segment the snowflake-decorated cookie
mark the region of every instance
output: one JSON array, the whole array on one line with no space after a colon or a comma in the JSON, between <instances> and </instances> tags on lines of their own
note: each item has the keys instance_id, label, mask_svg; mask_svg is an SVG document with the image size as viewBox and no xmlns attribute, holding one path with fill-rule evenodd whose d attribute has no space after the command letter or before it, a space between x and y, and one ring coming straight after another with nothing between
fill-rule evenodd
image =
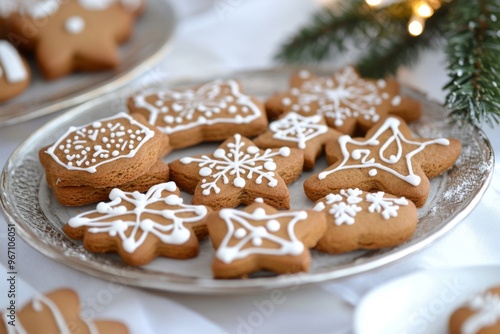
<instances>
[{"instance_id":1,"label":"snowflake-decorated cookie","mask_svg":"<svg viewBox=\"0 0 500 334\"><path fill-rule=\"evenodd\" d=\"M58 333L80 333L103 334L109 333L118 334L125 334L129 333L128 329L123 323L110 320L91 319L80 310L80 299L74 290L62 288L48 293L44 295L39 294L35 296L27 303L20 308L15 313L4 311L0 316L0 333L24 333L35 334Z\"/></svg>"},{"instance_id":2,"label":"snowflake-decorated cookie","mask_svg":"<svg viewBox=\"0 0 500 334\"><path fill-rule=\"evenodd\" d=\"M178 184L181 189L194 194L192 201L196 204L210 205L214 210L225 207L235 207L241 204L250 204L257 198L264 198L265 202L277 208L289 209L290 196L287 185L296 180L302 172L303 160L303 154L301 150L290 148L285 146L277 149L260 149L250 140L237 134L223 142L212 154L203 154L192 157L186 157L175 161L169 164L172 179Z\"/></svg>"},{"instance_id":3,"label":"snowflake-decorated cookie","mask_svg":"<svg viewBox=\"0 0 500 334\"><path fill-rule=\"evenodd\" d=\"M31 71L26 61L19 53L12 44L5 40L2 40L0 35L0 102L6 101L22 93L29 85L31 78Z\"/></svg>"},{"instance_id":4,"label":"snowflake-decorated cookie","mask_svg":"<svg viewBox=\"0 0 500 334\"><path fill-rule=\"evenodd\" d=\"M254 139L255 144L262 148L272 148L286 146L298 148L304 151L304 168L309 170L313 168L317 159L323 151L324 146L326 142L334 140L342 134L328 127L322 115L303 116L294 112L289 112L282 118L271 123L269 127L268 131Z\"/></svg>"},{"instance_id":5,"label":"snowflake-decorated cookie","mask_svg":"<svg viewBox=\"0 0 500 334\"><path fill-rule=\"evenodd\" d=\"M128 105L130 112L142 113L148 120L162 131L170 136L172 148L183 148L207 141L217 141L224 140L237 133L248 137L260 134L267 128L267 118L262 104L255 98L243 93L240 84L234 80L215 80L196 87L183 90L154 89L139 93L129 98Z\"/></svg>"},{"instance_id":6,"label":"snowflake-decorated cookie","mask_svg":"<svg viewBox=\"0 0 500 334\"><path fill-rule=\"evenodd\" d=\"M353 67L348 66L338 71L330 77L318 77L306 70L300 71L292 77L290 87L287 92L277 94L269 99L266 103L266 109L270 118L275 118L287 112L295 112L305 116L309 116L319 114L324 116L329 126L343 133L353 135L357 130L366 131L377 122L389 114L400 116L407 121L411 121L420 117L420 107L417 101L401 96L399 85L395 80L390 79L386 80L382 79L378 80L362 78Z\"/></svg>"},{"instance_id":7,"label":"snowflake-decorated cookie","mask_svg":"<svg viewBox=\"0 0 500 334\"><path fill-rule=\"evenodd\" d=\"M327 230L316 246L317 250L329 253L343 253L360 249L376 249L397 246L412 236L415 230L418 219L418 213L414 204L403 197L398 197L382 192L370 193L350 188L341 190L337 193L330 193L315 204L314 210L325 213L327 220Z\"/></svg>"},{"instance_id":8,"label":"snowflake-decorated cookie","mask_svg":"<svg viewBox=\"0 0 500 334\"><path fill-rule=\"evenodd\" d=\"M136 179L144 174L158 161L168 144L168 137L152 126L140 115L131 115L122 112L110 117L104 118L82 126L69 128L55 143L40 150L39 154L40 162L45 168L48 180L56 180L49 183L62 187L67 186L87 186L99 188L118 186Z\"/></svg>"},{"instance_id":9,"label":"snowflake-decorated cookie","mask_svg":"<svg viewBox=\"0 0 500 334\"><path fill-rule=\"evenodd\" d=\"M454 311L449 320L449 329L448 333L453 334L487 334L500 333L500 287L496 286L491 288L486 291L476 294L471 297L459 308Z\"/></svg>"},{"instance_id":10,"label":"snowflake-decorated cookie","mask_svg":"<svg viewBox=\"0 0 500 334\"><path fill-rule=\"evenodd\" d=\"M70 0L66 1L54 0L16 0L16 4L10 7L5 4L3 9L4 15L8 15L8 19L10 28L9 39L19 47L25 49L34 50L39 68L44 76L49 79L59 78L75 71L95 71L116 68L120 62L118 46L127 40L131 34L135 21L137 13L143 6L144 0L108 0L104 1L86 0Z\"/></svg>"},{"instance_id":11,"label":"snowflake-decorated cookie","mask_svg":"<svg viewBox=\"0 0 500 334\"><path fill-rule=\"evenodd\" d=\"M148 263L156 257L161 256L181 259L195 257L200 249L198 240L206 237L207 231L205 220L210 209L202 205L192 205L184 204L179 191L174 182L169 182L156 185L150 188L146 194L135 192L125 192L117 188L113 189L109 196L110 202L100 202L95 210L89 211L72 218L64 228L64 232L73 238L83 238L84 246L87 250L94 252L117 252L128 265L143 265Z\"/></svg>"},{"instance_id":12,"label":"snowflake-decorated cookie","mask_svg":"<svg viewBox=\"0 0 500 334\"><path fill-rule=\"evenodd\" d=\"M398 196L403 196L414 202L417 207L423 206L428 196L430 187L429 179L437 176L451 168L460 155L461 145L459 140L448 138L429 139L425 138L415 138L406 124L402 119L395 117L389 117L382 120L369 131L364 138L353 138L348 135L340 136L337 141L327 143L325 151L329 162L331 166L325 170L308 178L304 184L306 195L312 200L317 200L332 192L337 192L341 189L352 188L357 188L367 191L382 191Z\"/></svg>"},{"instance_id":13,"label":"snowflake-decorated cookie","mask_svg":"<svg viewBox=\"0 0 500 334\"><path fill-rule=\"evenodd\" d=\"M294 273L304 271L308 271L310 260L309 248L313 248L326 229L326 217L322 213L312 210L286 211L279 211L257 199L254 203L242 210L232 209L224 209L210 214L208 220L209 235L216 252L212 266L214 277L219 278L232 278L241 277L260 270L267 270L279 273Z\"/></svg>"}]
</instances>

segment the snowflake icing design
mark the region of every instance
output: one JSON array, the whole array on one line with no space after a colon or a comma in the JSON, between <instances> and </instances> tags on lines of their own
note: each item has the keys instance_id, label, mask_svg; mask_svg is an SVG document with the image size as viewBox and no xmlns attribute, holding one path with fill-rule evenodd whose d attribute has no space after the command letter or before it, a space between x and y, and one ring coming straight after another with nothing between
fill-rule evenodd
<instances>
[{"instance_id":1,"label":"snowflake icing design","mask_svg":"<svg viewBox=\"0 0 500 334\"><path fill-rule=\"evenodd\" d=\"M226 224L228 231L216 252L216 257L225 263L230 263L235 260L241 259L253 254L288 255L298 256L303 252L305 248L303 244L297 237L294 230L296 224L301 221L304 221L308 216L306 211L294 211L281 212L273 214L267 214L263 208L256 208L252 213L230 209L222 209L219 214ZM277 220L287 218L286 228L288 240L275 234L282 229L281 223ZM268 240L280 247L277 248L268 248L262 247L264 240Z\"/></svg>"},{"instance_id":2,"label":"snowflake icing design","mask_svg":"<svg viewBox=\"0 0 500 334\"><path fill-rule=\"evenodd\" d=\"M363 201L362 195L363 191L351 188L346 190L342 189L339 194L330 194L325 197L327 203L320 202L315 205L314 210L319 211L324 211L327 204L329 207L328 212L334 217L336 226L339 226L343 224L350 225L354 224L356 215L364 210L358 204ZM370 213L379 213L386 220L392 217L397 217L397 213L399 209L399 205L409 205L408 201L404 197L396 198L385 197L385 192L379 192L375 193L366 193L364 201L371 204L367 207Z\"/></svg>"},{"instance_id":3,"label":"snowflake icing design","mask_svg":"<svg viewBox=\"0 0 500 334\"><path fill-rule=\"evenodd\" d=\"M265 178L271 188L277 186L278 181L275 177L275 171L278 167L272 158L277 156L288 157L291 152L289 147L283 147L277 150L268 149L263 152L257 146L249 146L245 148L245 143L242 139L241 135L237 134L234 137L234 142L228 142L225 148L220 147L214 151L213 158L206 155L201 156L200 158L192 157L187 157L180 159L181 163L186 164L197 163L200 168L199 175L205 177L202 182L203 195L207 196L213 191L220 194L221 189L216 185L221 179L224 184L229 184L231 178L234 177L232 183L235 187L244 188L246 184L245 175L246 179L250 180L256 175L255 184L261 184Z\"/></svg>"},{"instance_id":4,"label":"snowflake icing design","mask_svg":"<svg viewBox=\"0 0 500 334\"><path fill-rule=\"evenodd\" d=\"M153 186L146 194L136 192L124 192L116 188L112 190L109 196L111 203L102 202L98 204L96 210L85 212L69 220L69 227L76 228L87 226L89 233L107 233L112 237L119 236L122 241L123 248L127 253L132 253L143 244L149 234L153 234L162 242L166 244L181 245L190 239L191 232L184 224L198 222L205 218L208 212L205 206L187 205L183 204L183 199L174 193L177 189L174 181ZM157 216L159 221L168 221L168 224L162 224L146 218L142 215ZM166 208L160 209L150 208L157 203L164 203ZM125 203L129 203L133 208L128 209ZM170 193L166 196L162 194L165 190ZM134 220L124 218L133 215Z\"/></svg>"},{"instance_id":5,"label":"snowflake icing design","mask_svg":"<svg viewBox=\"0 0 500 334\"><path fill-rule=\"evenodd\" d=\"M483 328L491 326L498 322L500 319L500 296L491 292L487 292L475 296L468 302L466 306L475 312L475 313L464 322L462 326L462 333L467 334L471 334L478 333Z\"/></svg>"},{"instance_id":6,"label":"snowflake icing design","mask_svg":"<svg viewBox=\"0 0 500 334\"><path fill-rule=\"evenodd\" d=\"M302 116L294 112L290 112L283 118L271 123L269 127L273 133L273 138L286 141L296 142L300 149L306 149L306 142L322 134L326 134L329 128L325 125L320 123L323 118L321 115L316 115L309 117Z\"/></svg>"},{"instance_id":7,"label":"snowflake icing design","mask_svg":"<svg viewBox=\"0 0 500 334\"><path fill-rule=\"evenodd\" d=\"M378 174L377 169L388 172L414 186L418 186L422 178L414 173L412 163L412 159L415 155L424 150L427 146L435 144L442 145L450 145L449 139L444 138L434 139L423 142L413 141L405 137L399 128L401 123L397 118L389 117L376 132L373 136L365 141L354 140L350 135L344 135L339 137L339 143L343 156L343 160L340 165L333 169L324 171L318 174L319 180L323 180L329 175L338 171L357 168L366 168L370 169L369 176L373 177ZM375 158L370 156L371 152L369 147L380 145L379 137L387 131L392 131L392 135L383 143L379 150L378 155L381 162L376 162ZM400 163L404 159L409 173L405 175L389 167ZM385 156L385 152L391 144L396 144L398 150L395 155ZM416 146L416 148L406 153L403 152L403 143L410 145ZM361 148L354 149L350 153L347 147L348 144ZM348 164L349 159L355 160L353 164Z\"/></svg>"},{"instance_id":8,"label":"snowflake icing design","mask_svg":"<svg viewBox=\"0 0 500 334\"><path fill-rule=\"evenodd\" d=\"M218 123L247 124L262 116L262 112L249 96L242 93L237 82L233 80L217 80L208 83L196 89L188 89L184 91L175 91L167 90L159 92L146 92L134 97L135 107L144 108L150 112L149 122L157 126L165 133L170 134L203 125L212 125ZM147 101L152 95L155 100L153 104ZM226 115L221 115L224 110L228 110Z\"/></svg>"},{"instance_id":9,"label":"snowflake icing design","mask_svg":"<svg viewBox=\"0 0 500 334\"><path fill-rule=\"evenodd\" d=\"M286 97L282 100L282 104L287 105L291 105L292 111L298 111L302 109L305 112L310 112L312 103L319 106L317 113L334 120L334 126L342 126L347 118L356 117L362 117L375 123L381 118L374 107L382 104L383 100L391 98L389 94L385 92L381 94L380 90L386 87L386 81L380 80L375 83L361 78L352 67L347 67L334 74L333 78L316 77L312 77L308 71L303 71L299 72L299 77L304 80L299 88L291 88L290 93L297 98L297 103L292 105L291 99ZM395 96L392 101L392 105L397 105L400 100L399 96Z\"/></svg>"},{"instance_id":10,"label":"snowflake icing design","mask_svg":"<svg viewBox=\"0 0 500 334\"><path fill-rule=\"evenodd\" d=\"M128 158L133 157L142 146L146 142L154 136L155 132L134 119L128 114L121 112L113 117L96 121L90 124L76 128L71 126L67 132L46 151L57 163L70 170L75 170L86 171L90 173L95 173L97 167L106 163L122 158Z\"/></svg>"}]
</instances>

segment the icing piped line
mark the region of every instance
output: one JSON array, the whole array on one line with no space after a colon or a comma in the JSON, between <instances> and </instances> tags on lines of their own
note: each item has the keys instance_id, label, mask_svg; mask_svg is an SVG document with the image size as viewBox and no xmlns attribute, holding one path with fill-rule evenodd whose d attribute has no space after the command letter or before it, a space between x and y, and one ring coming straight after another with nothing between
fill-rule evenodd
<instances>
[{"instance_id":1,"label":"icing piped line","mask_svg":"<svg viewBox=\"0 0 500 334\"><path fill-rule=\"evenodd\" d=\"M322 134L326 134L329 128L325 125L320 123L323 118L319 115L308 117L303 116L294 112L290 112L283 118L273 122L269 125L269 129L273 132L273 138L285 141L296 142L300 149L306 149L306 142Z\"/></svg>"},{"instance_id":2,"label":"icing piped line","mask_svg":"<svg viewBox=\"0 0 500 334\"><path fill-rule=\"evenodd\" d=\"M364 141L358 141L347 135L340 136L338 140L343 156L343 161L335 169L324 171L318 174L318 179L321 180L338 171L359 168L379 169L388 172L414 186L418 186L421 182L421 178L414 173L411 159L417 154L425 149L427 146L435 144L448 146L450 143L448 139L444 138L434 139L423 142L412 141L404 137L399 128L401 120L391 117L385 120L385 121L372 137ZM379 137L389 129L394 134L387 139L378 152L379 158L383 163L375 162L375 159L370 157L371 152L369 148L380 144ZM404 175L389 167L390 165L399 163L402 158L405 159L408 170L408 175ZM384 154L387 148L394 143L397 145L398 150L396 155L392 155L387 158ZM403 156L403 152L402 143L416 146L418 147ZM347 144L355 145L362 148L356 149L351 152L347 149ZM360 161L359 164L348 165L347 163L350 158ZM369 175L373 177L378 174L370 170ZM361 147L367 147L366 149Z\"/></svg>"},{"instance_id":3,"label":"icing piped line","mask_svg":"<svg viewBox=\"0 0 500 334\"><path fill-rule=\"evenodd\" d=\"M13 84L17 83L22 82L28 79L28 73L25 66L23 61L18 51L9 42L0 40L0 78L5 74L6 81Z\"/></svg>"},{"instance_id":4,"label":"icing piped line","mask_svg":"<svg viewBox=\"0 0 500 334\"><path fill-rule=\"evenodd\" d=\"M267 214L263 208L257 208L251 213L230 209L223 209L219 211L219 216L226 224L228 231L216 252L216 257L224 263L230 263L236 260L245 258L253 254L286 255L298 256L305 250L304 244L296 237L294 229L296 224L307 219L308 215L306 211L301 211L293 212L291 211L272 214ZM288 240L273 234L281 229L281 225L277 219L289 218L287 225L287 234ZM261 247L264 238L280 246L280 248L265 248ZM229 242L234 237L240 239L235 246L229 246ZM255 226L249 221L256 221L267 222L262 226ZM251 242L253 246L243 248ZM235 223L241 226L240 228L235 228Z\"/></svg>"}]
</instances>

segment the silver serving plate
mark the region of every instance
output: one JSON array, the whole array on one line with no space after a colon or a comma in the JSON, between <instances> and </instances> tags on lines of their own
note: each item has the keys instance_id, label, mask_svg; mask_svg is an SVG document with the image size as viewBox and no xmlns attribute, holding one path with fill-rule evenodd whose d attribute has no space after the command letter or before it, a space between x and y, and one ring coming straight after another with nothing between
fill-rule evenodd
<instances>
[{"instance_id":1,"label":"silver serving plate","mask_svg":"<svg viewBox=\"0 0 500 334\"><path fill-rule=\"evenodd\" d=\"M484 133L476 127L468 126L459 129L450 125L446 118L447 112L442 106L429 100L423 95L405 87L403 93L420 101L424 111L423 117L411 126L416 135L423 137L455 137L462 141L463 151L455 166L445 174L432 180L430 196L425 206L419 210L419 221L416 232L410 240L396 247L374 251L359 251L341 255L328 255L313 251L311 269L309 273L273 276L260 273L248 279L236 280L216 280L211 277L211 262L214 252L208 240L202 241L200 254L197 258L186 260L159 258L147 266L139 267L126 266L116 254L93 254L83 248L81 241L70 240L61 230L70 217L96 205L80 208L69 208L59 205L45 182L44 171L38 160L38 149L54 142L71 126L82 125L111 114L124 110L125 100L133 88L116 93L103 96L74 108L46 125L21 144L9 159L0 178L1 202L7 221L16 225L17 233L32 247L49 257L76 269L92 275L126 284L164 290L189 293L223 294L240 293L284 287L296 286L342 278L363 273L397 261L430 245L464 219L479 202L491 179L494 163L493 151ZM264 99L274 92L287 88L291 69L275 69L234 73L216 76L236 78L242 83L245 91ZM290 186L293 209L311 208L313 203L304 196L302 182L315 171L303 173L300 179ZM176 151L164 159L167 163L184 156L213 151L217 144L203 144L180 151ZM197 84L214 77L207 77L165 83L159 86L183 86ZM316 167L316 172L326 167L325 159L321 158ZM183 193L186 202L190 202L190 196Z\"/></svg>"},{"instance_id":2,"label":"silver serving plate","mask_svg":"<svg viewBox=\"0 0 500 334\"><path fill-rule=\"evenodd\" d=\"M59 111L82 103L120 88L151 68L163 59L170 46L176 24L176 18L170 5L165 0L149 0L145 11L139 18L134 29L134 33L130 40L120 47L121 65L114 70L91 73L76 73L60 79L52 81L43 80L33 64L32 69L32 81L28 89L19 96L9 101L0 104L0 127L17 123Z\"/></svg>"}]
</instances>

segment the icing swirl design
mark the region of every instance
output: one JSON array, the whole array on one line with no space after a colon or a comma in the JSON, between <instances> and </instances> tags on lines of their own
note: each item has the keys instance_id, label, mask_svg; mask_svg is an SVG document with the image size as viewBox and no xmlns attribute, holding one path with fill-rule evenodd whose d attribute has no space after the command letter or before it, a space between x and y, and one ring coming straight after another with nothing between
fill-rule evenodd
<instances>
[{"instance_id":1,"label":"icing swirl design","mask_svg":"<svg viewBox=\"0 0 500 334\"><path fill-rule=\"evenodd\" d=\"M133 157L143 144L153 137L155 132L134 119L127 113L121 112L112 117L107 118L79 127L70 127L65 134L50 147L46 151L57 163L69 170L77 170L95 173L97 168L102 165L118 159Z\"/></svg>"},{"instance_id":2,"label":"icing swirl design","mask_svg":"<svg viewBox=\"0 0 500 334\"><path fill-rule=\"evenodd\" d=\"M145 92L134 97L134 102L136 108L143 108L149 111L149 122L155 125L165 133L170 134L204 125L211 125L219 123L236 124L248 124L262 116L262 111L254 102L251 97L242 93L237 82L233 80L217 80L205 84L198 88L181 91L164 90L159 92Z\"/></svg>"}]
</instances>

